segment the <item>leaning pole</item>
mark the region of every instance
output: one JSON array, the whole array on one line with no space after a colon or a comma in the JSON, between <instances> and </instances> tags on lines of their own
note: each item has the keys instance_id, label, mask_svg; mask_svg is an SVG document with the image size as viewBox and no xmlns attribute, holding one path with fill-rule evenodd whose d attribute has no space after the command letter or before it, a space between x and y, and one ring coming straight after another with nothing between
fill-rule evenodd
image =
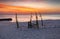
<instances>
[{"instance_id":1,"label":"leaning pole","mask_svg":"<svg viewBox=\"0 0 60 39\"><path fill-rule=\"evenodd\" d=\"M38 30L39 28L38 18L38 14L36 13L35 13L36 17L36 23Z\"/></svg>"},{"instance_id":2,"label":"leaning pole","mask_svg":"<svg viewBox=\"0 0 60 39\"><path fill-rule=\"evenodd\" d=\"M42 28L44 25L43 24L43 20L42 15L40 12L41 22Z\"/></svg>"}]
</instances>

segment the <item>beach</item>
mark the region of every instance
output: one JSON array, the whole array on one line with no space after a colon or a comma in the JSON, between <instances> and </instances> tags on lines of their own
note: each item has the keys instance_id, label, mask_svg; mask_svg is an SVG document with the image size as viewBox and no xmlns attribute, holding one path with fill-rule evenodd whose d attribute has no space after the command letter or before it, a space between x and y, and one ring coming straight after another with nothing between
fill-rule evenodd
<instances>
[{"instance_id":1,"label":"beach","mask_svg":"<svg viewBox=\"0 0 60 39\"><path fill-rule=\"evenodd\" d=\"M43 26L41 25L41 20L38 21L39 22L39 29L34 29L34 28L28 28L28 23L27 23L29 21L29 19L28 20L24 20L24 21L19 21L22 20L23 18L21 15L20 17L18 16L19 18L18 18L19 28L16 27L16 23L15 20L13 19L13 21L0 21L0 39L60 39L60 18L59 17L60 17L60 15L51 15L51 16L50 15L47 15L42 18L44 19L44 17L45 17L45 20L43 20ZM4 15L2 16L0 15L1 18L5 17ZM24 17L26 19L28 18L28 16L26 17L26 16ZM10 17L6 15L6 17ZM35 20L33 19L34 22ZM15 15L13 17L15 17ZM21 19L20 17L22 17ZM50 16L50 17L49 16ZM20 19L19 19L20 18Z\"/></svg>"}]
</instances>

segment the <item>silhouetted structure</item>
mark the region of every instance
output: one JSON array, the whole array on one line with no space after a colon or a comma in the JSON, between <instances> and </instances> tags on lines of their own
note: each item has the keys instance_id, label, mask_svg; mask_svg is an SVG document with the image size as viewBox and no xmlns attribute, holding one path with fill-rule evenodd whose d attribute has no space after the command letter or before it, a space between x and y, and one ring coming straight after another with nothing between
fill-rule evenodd
<instances>
[{"instance_id":1,"label":"silhouetted structure","mask_svg":"<svg viewBox=\"0 0 60 39\"><path fill-rule=\"evenodd\" d=\"M31 13L30 21L28 23L28 28L32 28L39 29L38 18L37 13L35 13L36 19L36 24L34 23L32 23L32 15Z\"/></svg>"},{"instance_id":2,"label":"silhouetted structure","mask_svg":"<svg viewBox=\"0 0 60 39\"><path fill-rule=\"evenodd\" d=\"M12 18L2 18L4 19L0 19L0 21L12 21Z\"/></svg>"},{"instance_id":3,"label":"silhouetted structure","mask_svg":"<svg viewBox=\"0 0 60 39\"><path fill-rule=\"evenodd\" d=\"M32 12L31 14L30 21L28 23L28 28L32 28L32 22L31 24L32 18Z\"/></svg>"},{"instance_id":4,"label":"silhouetted structure","mask_svg":"<svg viewBox=\"0 0 60 39\"><path fill-rule=\"evenodd\" d=\"M16 20L17 28L19 28L19 26L17 16L17 12L16 15Z\"/></svg>"},{"instance_id":5,"label":"silhouetted structure","mask_svg":"<svg viewBox=\"0 0 60 39\"><path fill-rule=\"evenodd\" d=\"M40 12L41 23L42 27L43 26L43 22L42 15Z\"/></svg>"},{"instance_id":6,"label":"silhouetted structure","mask_svg":"<svg viewBox=\"0 0 60 39\"><path fill-rule=\"evenodd\" d=\"M28 22L28 28L32 28L32 23L30 22Z\"/></svg>"},{"instance_id":7,"label":"silhouetted structure","mask_svg":"<svg viewBox=\"0 0 60 39\"><path fill-rule=\"evenodd\" d=\"M36 25L39 30L39 28L38 17L37 13L35 13L36 17Z\"/></svg>"}]
</instances>

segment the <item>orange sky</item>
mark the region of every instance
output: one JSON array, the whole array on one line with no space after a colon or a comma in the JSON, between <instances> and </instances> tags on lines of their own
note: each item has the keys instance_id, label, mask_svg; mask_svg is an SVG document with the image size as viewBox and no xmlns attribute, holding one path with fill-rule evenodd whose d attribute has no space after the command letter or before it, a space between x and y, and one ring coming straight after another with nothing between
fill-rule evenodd
<instances>
[{"instance_id":1,"label":"orange sky","mask_svg":"<svg viewBox=\"0 0 60 39\"><path fill-rule=\"evenodd\" d=\"M43 13L43 12L60 12L60 8L46 7L46 8L39 8L38 10L37 8L29 8L29 7L24 7L24 6L10 6L10 5L0 4L0 12L4 12L3 14L7 13L6 14L10 12L16 13L17 12L18 14L21 14L22 13L22 14L28 14L32 12L34 13L34 12L40 12ZM28 13L28 12L30 12ZM11 13L11 14L13 14Z\"/></svg>"}]
</instances>

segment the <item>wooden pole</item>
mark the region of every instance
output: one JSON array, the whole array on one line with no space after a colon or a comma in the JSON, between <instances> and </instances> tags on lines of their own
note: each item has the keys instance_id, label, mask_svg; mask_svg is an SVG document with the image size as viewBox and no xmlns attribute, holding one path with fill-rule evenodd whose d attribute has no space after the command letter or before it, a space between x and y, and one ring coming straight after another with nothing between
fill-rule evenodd
<instances>
[{"instance_id":1,"label":"wooden pole","mask_svg":"<svg viewBox=\"0 0 60 39\"><path fill-rule=\"evenodd\" d=\"M31 12L30 23L32 20L32 14Z\"/></svg>"},{"instance_id":2,"label":"wooden pole","mask_svg":"<svg viewBox=\"0 0 60 39\"><path fill-rule=\"evenodd\" d=\"M43 19L41 14L40 12L41 22L42 27L43 25Z\"/></svg>"},{"instance_id":3,"label":"wooden pole","mask_svg":"<svg viewBox=\"0 0 60 39\"><path fill-rule=\"evenodd\" d=\"M30 21L28 23L28 28L32 28L32 14L31 12Z\"/></svg>"},{"instance_id":4,"label":"wooden pole","mask_svg":"<svg viewBox=\"0 0 60 39\"><path fill-rule=\"evenodd\" d=\"M17 12L16 15L16 23L18 29L19 27L17 16Z\"/></svg>"},{"instance_id":5,"label":"wooden pole","mask_svg":"<svg viewBox=\"0 0 60 39\"><path fill-rule=\"evenodd\" d=\"M39 28L38 17L36 12L35 14L36 16L36 23L38 30Z\"/></svg>"}]
</instances>

